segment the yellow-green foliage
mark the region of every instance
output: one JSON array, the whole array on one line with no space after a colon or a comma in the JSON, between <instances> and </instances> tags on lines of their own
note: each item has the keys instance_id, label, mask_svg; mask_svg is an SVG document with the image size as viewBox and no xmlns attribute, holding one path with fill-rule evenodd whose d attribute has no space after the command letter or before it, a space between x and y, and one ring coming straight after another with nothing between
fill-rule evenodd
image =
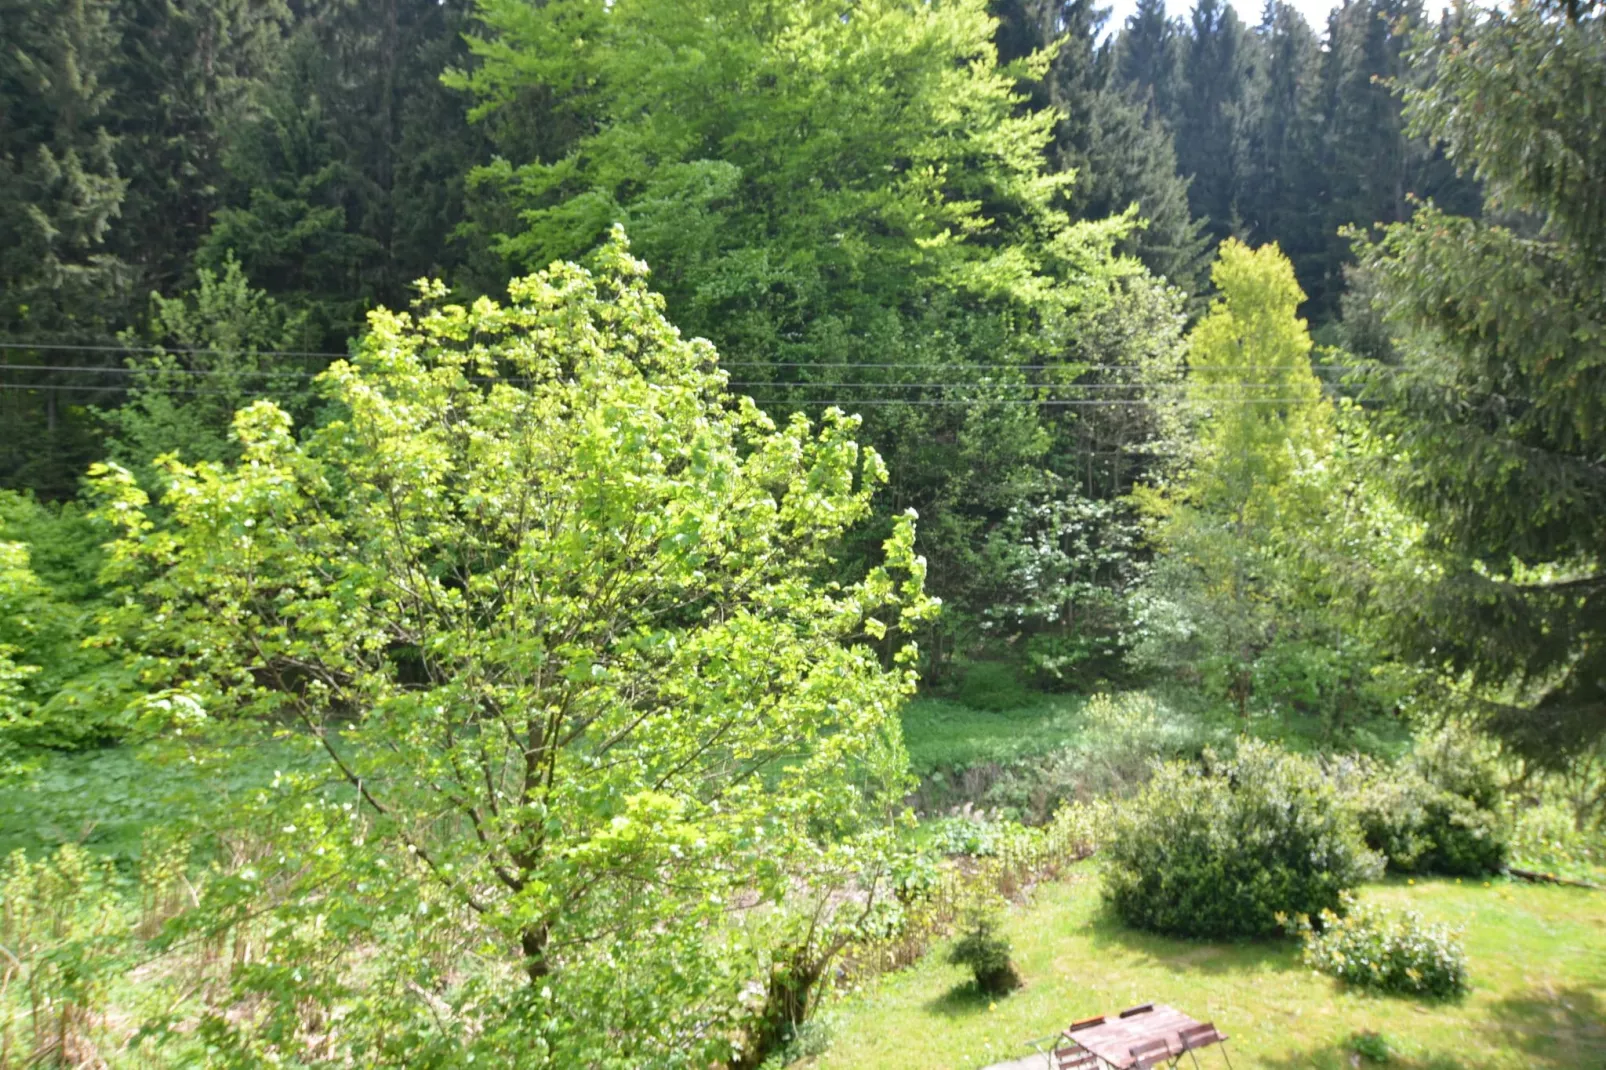
<instances>
[{"instance_id":1,"label":"yellow-green foliage","mask_svg":"<svg viewBox=\"0 0 1606 1070\"><path fill-rule=\"evenodd\" d=\"M1196 505L1233 516L1237 521L1274 519L1275 500L1269 493L1287 482L1303 453L1317 453L1330 430L1331 414L1310 365L1311 340L1305 321L1296 315L1303 298L1290 263L1274 242L1254 250L1233 238L1223 242L1211 278L1220 295L1188 337L1189 397L1200 419L1196 454L1186 495Z\"/></svg>"},{"instance_id":2,"label":"yellow-green foliage","mask_svg":"<svg viewBox=\"0 0 1606 1070\"><path fill-rule=\"evenodd\" d=\"M618 232L590 271L568 263L511 284L509 303L447 304L440 286L419 314L376 313L359 355L332 367L319 384L342 417L298 438L283 410L261 401L238 415L239 463L166 461L165 515L152 510L126 471L103 469L100 486L122 535L113 550L151 678L171 686L170 707L189 733L228 741L232 726L293 721L322 766L315 779L286 773L262 797L262 831L273 847L249 878L217 888L217 911L274 911L277 960L238 978L242 996L262 997L260 1018L213 1017L209 1037L247 1062L306 1054L306 1008L343 1016L338 1046L352 1062L415 1060L439 1008L424 996L365 997L360 979L333 966L347 948L370 941L392 950L464 932L463 913L476 919L487 957L522 970L523 983L457 997L480 1012L497 1000L510 1034L490 1036L452 1017L459 1041L495 1064L512 1048L545 1050L559 1066L618 1056L621 1033L638 1049L702 1064L731 1054L725 1020L755 960L712 939L737 898L776 903L825 874L871 869L908 782L896 708L914 687L912 629L932 614L910 516L893 522L872 565L850 584L820 581L845 532L866 519L885 468L839 411L778 426L750 402L729 395L712 346L678 334ZM448 988L458 976L451 964L423 963L418 988ZM315 912L326 895L342 909Z\"/></svg>"}]
</instances>

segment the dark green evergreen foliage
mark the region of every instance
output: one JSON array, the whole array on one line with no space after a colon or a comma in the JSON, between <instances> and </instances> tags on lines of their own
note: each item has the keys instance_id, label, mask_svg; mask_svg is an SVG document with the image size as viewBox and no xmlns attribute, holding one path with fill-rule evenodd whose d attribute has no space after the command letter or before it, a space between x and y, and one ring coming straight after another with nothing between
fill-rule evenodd
<instances>
[{"instance_id":1,"label":"dark green evergreen foliage","mask_svg":"<svg viewBox=\"0 0 1606 1070\"><path fill-rule=\"evenodd\" d=\"M1340 230L1349 225L1389 224L1410 218L1417 198L1432 198L1463 212L1476 209L1476 186L1458 174L1428 141L1407 133L1398 91L1413 78L1406 54L1412 34L1422 32L1424 8L1420 0L1350 0L1330 17L1326 52L1322 55L1323 143L1317 171L1322 177L1322 249L1307 257L1301 277L1311 295L1315 314L1326 320L1337 311L1351 252Z\"/></svg>"},{"instance_id":2,"label":"dark green evergreen foliage","mask_svg":"<svg viewBox=\"0 0 1606 1070\"><path fill-rule=\"evenodd\" d=\"M1144 105L1119 92L1105 89L1094 95L1088 122L1088 148L1084 154L1066 151L1066 166L1077 168L1080 177L1077 204L1087 218L1099 218L1120 213L1134 204L1145 224L1122 244L1121 249L1137 257L1155 274L1191 294L1200 293L1208 267L1210 242L1205 233L1205 220L1193 218L1188 198L1189 180L1177 173L1176 155L1171 135L1157 119L1147 116Z\"/></svg>"},{"instance_id":3,"label":"dark green evergreen foliage","mask_svg":"<svg viewBox=\"0 0 1606 1070\"><path fill-rule=\"evenodd\" d=\"M1168 934L1214 938L1275 936L1283 931L1286 918L1340 908L1340 895L1376 873L1379 860L1367 850L1355 819L1321 771L1311 760L1281 752L1268 744L1244 741L1234 758L1207 755L1202 765L1172 763L1158 772L1145 791L1119 811L1108 845L1102 848L1106 898L1125 923Z\"/></svg>"},{"instance_id":4,"label":"dark green evergreen foliage","mask_svg":"<svg viewBox=\"0 0 1606 1070\"><path fill-rule=\"evenodd\" d=\"M1115 82L1143 104L1151 116L1168 117L1173 114L1178 90L1181 34L1177 26L1167 15L1165 0L1140 0L1113 44Z\"/></svg>"},{"instance_id":5,"label":"dark green evergreen foliage","mask_svg":"<svg viewBox=\"0 0 1606 1070\"><path fill-rule=\"evenodd\" d=\"M116 167L114 138L108 128L106 71L118 44L111 6L103 0L6 1L0 12L8 36L0 57L0 90L6 105L0 113L0 162L5 177L0 202L0 325L10 337L21 333L40 341L69 338L90 309L107 316L115 299L122 267L106 246L107 235L120 210L127 182Z\"/></svg>"},{"instance_id":6,"label":"dark green evergreen foliage","mask_svg":"<svg viewBox=\"0 0 1606 1070\"><path fill-rule=\"evenodd\" d=\"M126 182L115 161L116 142L109 128L107 72L118 47L112 4L104 0L5 0L0 7L5 44L0 49L0 339L60 345L104 338L125 306L129 273L107 241L123 203ZM32 369L36 365L103 364L103 357L50 349L0 349L0 365L32 367L4 376L9 384L39 385L37 389L0 391L0 486L37 486L58 497L69 492L93 448L82 406L88 395L68 388L84 385L81 378Z\"/></svg>"},{"instance_id":7,"label":"dark green evergreen foliage","mask_svg":"<svg viewBox=\"0 0 1606 1070\"><path fill-rule=\"evenodd\" d=\"M966 967L972 971L976 991L987 996L1005 995L1021 987L1023 982L1011 958L1011 943L998 932L999 922L995 913L976 909L966 920L960 936L951 949L948 957L951 964Z\"/></svg>"},{"instance_id":8,"label":"dark green evergreen foliage","mask_svg":"<svg viewBox=\"0 0 1606 1070\"><path fill-rule=\"evenodd\" d=\"M403 305L414 277L450 276L466 254L452 237L464 214L464 174L482 155L481 135L465 121L466 101L439 83L439 74L466 56L467 3L405 0L369 5L327 0L293 7L277 0L49 0L45 3L0 5L8 40L0 58L0 151L6 190L0 197L0 336L85 349L0 350L0 362L29 368L6 376L0 444L0 486L29 486L51 497L68 496L88 463L104 456L91 406L115 407L129 379L117 343L119 332L138 318L145 293L174 294L197 283L197 268L223 275L234 257L251 283L307 316L299 347L340 351L375 304Z\"/></svg>"},{"instance_id":9,"label":"dark green evergreen foliage","mask_svg":"<svg viewBox=\"0 0 1606 1070\"><path fill-rule=\"evenodd\" d=\"M479 157L481 138L463 116L468 102L438 82L441 72L462 60L468 5L427 0L386 0L380 6L327 0L298 24L281 69L256 91L252 104L229 133L224 156L229 200L203 244L197 261L218 271L231 253L254 285L308 313L317 348L338 349L360 328L365 310L380 305L405 306L410 282L422 276L450 277L462 256L452 236L463 215L464 175Z\"/></svg>"},{"instance_id":10,"label":"dark green evergreen foliage","mask_svg":"<svg viewBox=\"0 0 1606 1070\"><path fill-rule=\"evenodd\" d=\"M1247 132L1246 114L1256 58L1250 36L1236 12L1225 0L1197 0L1191 14L1190 31L1182 43L1178 100L1173 117L1178 154L1183 172L1191 177L1189 192L1194 214L1206 218L1211 237L1217 241L1240 230L1236 200L1242 139Z\"/></svg>"},{"instance_id":11,"label":"dark green evergreen foliage","mask_svg":"<svg viewBox=\"0 0 1606 1070\"><path fill-rule=\"evenodd\" d=\"M223 148L228 126L248 103L253 88L272 74L281 60L293 12L284 0L118 0L116 16L120 37L117 59L110 73L112 126L117 138L116 161L129 186L111 241L123 259L136 270L140 291L174 292L191 276L191 258L210 227L226 181Z\"/></svg>"},{"instance_id":12,"label":"dark green evergreen foliage","mask_svg":"<svg viewBox=\"0 0 1606 1070\"><path fill-rule=\"evenodd\" d=\"M1191 218L1185 179L1178 175L1172 136L1146 102L1129 93L1115 73L1117 58L1108 45L1098 44L1108 10L1096 8L1092 1L996 0L990 7L1001 22L996 36L1001 60L1011 61L1053 46L1053 60L1042 80L1027 83L1034 107L1055 107L1063 113L1051 151L1055 168L1077 175L1071 202L1078 218L1100 219L1118 215L1134 204L1145 224L1126 238L1119 248L1139 258L1150 270L1190 293L1198 292L1208 257L1202 222Z\"/></svg>"},{"instance_id":13,"label":"dark green evergreen foliage","mask_svg":"<svg viewBox=\"0 0 1606 1070\"><path fill-rule=\"evenodd\" d=\"M1401 463L1393 474L1400 493L1427 520L1440 574L1424 594L1398 600L1396 622L1400 642L1433 666L1464 674L1507 699L1485 705L1492 726L1535 762L1555 764L1606 735L1606 488L1600 460L1606 453L1606 206L1606 166L1600 148L1601 115L1606 112L1606 25L1597 13L1570 20L1522 7L1508 15L1489 14L1427 44L1419 58L1435 77L1406 94L1413 131L1440 140L1456 165L1475 171L1504 220L1465 218L1431 206L1359 249L1395 338L1398 363L1380 369L1373 392L1384 405L1383 426L1398 437Z\"/></svg>"},{"instance_id":14,"label":"dark green evergreen foliage","mask_svg":"<svg viewBox=\"0 0 1606 1070\"><path fill-rule=\"evenodd\" d=\"M1275 241L1293 261L1308 299L1306 313L1317 324L1336 317L1351 253L1340 227L1405 220L1413 209L1413 197L1432 197L1470 211L1476 204L1476 183L1460 175L1426 141L1405 133L1396 86L1415 78L1403 57L1410 34L1422 30L1422 6L1415 0L1347 0L1329 17L1324 44L1292 5L1270 0L1252 31L1221 0L1200 0L1186 23L1168 22L1160 3L1141 4L1113 45L1115 80L1158 115L1174 136L1178 171L1192 180L1187 190L1193 216L1207 218L1212 236L1236 235L1255 243Z\"/></svg>"},{"instance_id":15,"label":"dark green evergreen foliage","mask_svg":"<svg viewBox=\"0 0 1606 1070\"><path fill-rule=\"evenodd\" d=\"M1296 8L1279 0L1270 0L1255 35L1262 57L1255 112L1243 139L1240 186L1236 201L1248 239L1256 243L1274 240L1297 267L1326 248L1325 217L1320 209L1324 179L1320 164L1322 134L1318 74L1320 51L1318 39ZM1307 293L1310 284L1302 277Z\"/></svg>"}]
</instances>

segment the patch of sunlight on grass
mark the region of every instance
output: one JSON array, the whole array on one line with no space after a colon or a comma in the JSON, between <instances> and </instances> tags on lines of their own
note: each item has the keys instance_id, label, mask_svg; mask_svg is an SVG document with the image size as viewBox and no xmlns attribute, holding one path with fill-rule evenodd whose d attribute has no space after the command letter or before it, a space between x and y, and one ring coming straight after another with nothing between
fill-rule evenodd
<instances>
[{"instance_id":1,"label":"patch of sunlight on grass","mask_svg":"<svg viewBox=\"0 0 1606 1070\"><path fill-rule=\"evenodd\" d=\"M1368 1029L1385 1035L1394 1054L1387 1066L1416 1070L1477 1070L1606 1067L1606 893L1502 881L1437 879L1369 886L1363 897L1464 927L1473 991L1459 1002L1438 1003L1352 991L1302 966L1295 941L1227 944L1181 941L1134 932L1119 925L1103 910L1090 866L1070 882L1042 887L1033 905L1012 915L1008 929L1027 988L993 1006L956 997L965 973L943 963L941 949L910 970L883 979L836 1005L835 1041L829 1051L808 1064L812 1070L962 1070L1028 1054L1024 1041L1054 1034L1076 1019L1150 1001L1166 1002L1227 1032L1234 1068L1354 1070L1346 1039ZM1216 1052L1200 1053L1204 1070L1226 1065Z\"/></svg>"}]
</instances>

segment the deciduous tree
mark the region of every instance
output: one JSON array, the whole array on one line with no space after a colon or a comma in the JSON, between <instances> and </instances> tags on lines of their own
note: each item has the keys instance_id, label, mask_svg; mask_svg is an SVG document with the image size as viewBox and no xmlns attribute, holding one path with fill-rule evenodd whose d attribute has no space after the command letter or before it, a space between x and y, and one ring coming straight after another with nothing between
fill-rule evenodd
<instances>
[{"instance_id":1,"label":"deciduous tree","mask_svg":"<svg viewBox=\"0 0 1606 1070\"><path fill-rule=\"evenodd\" d=\"M375 939L377 903L413 912L413 926L518 967L523 984L495 986L453 1043L515 1065L701 1065L732 1055L734 996L756 952L726 920L733 907L782 902L824 858L856 857L864 869L908 782L896 708L914 684L906 629L930 612L910 517L896 522L880 556L854 583L819 578L886 474L877 455L856 441L856 421L835 411L777 426L748 401L731 396L711 345L679 336L617 236L601 251L596 273L565 264L511 284L510 300L375 316L359 354L325 374L322 388L344 414L298 442L283 411L262 401L238 415L239 462L169 462L168 524L157 524L129 476L114 469L101 477L125 537L113 548L142 621L149 671L187 696L176 704L216 723L258 718L293 726L361 813L356 826L326 799L286 807L276 878L295 887L281 922L330 895L348 904L293 938L306 948ZM241 983L278 998L266 1020L292 1021L302 1000L351 998L350 982L311 951L268 964ZM436 998L403 996L345 1025L349 1059L394 1062L401 1039ZM210 1026L253 1057L294 1047L279 1026L218 1021ZM426 990L440 992L449 980L425 971Z\"/></svg>"}]
</instances>

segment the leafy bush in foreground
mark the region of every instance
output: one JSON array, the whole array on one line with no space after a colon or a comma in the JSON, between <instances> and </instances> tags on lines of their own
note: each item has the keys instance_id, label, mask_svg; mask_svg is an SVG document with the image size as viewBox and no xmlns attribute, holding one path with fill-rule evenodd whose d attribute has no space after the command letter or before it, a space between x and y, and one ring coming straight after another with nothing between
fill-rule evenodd
<instances>
[{"instance_id":1,"label":"leafy bush in foreground","mask_svg":"<svg viewBox=\"0 0 1606 1070\"><path fill-rule=\"evenodd\" d=\"M1315 914L1340 907L1340 894L1379 872L1380 860L1366 848L1353 816L1313 762L1259 742L1243 742L1236 756L1227 760L1208 753L1202 765L1174 763L1161 769L1143 792L1119 812L1105 851L1105 897L1122 919L1135 927L1179 935L1204 937L1271 936L1283 929L1278 915Z\"/></svg>"},{"instance_id":2,"label":"leafy bush in foreground","mask_svg":"<svg viewBox=\"0 0 1606 1070\"><path fill-rule=\"evenodd\" d=\"M907 775L895 711L915 683L909 628L933 614L909 516L894 522L876 562L851 584L818 580L848 529L866 519L886 469L840 412L778 426L750 402L729 396L713 348L678 334L618 231L586 269L566 264L509 284L510 303L448 304L437 285L415 314L374 313L359 353L320 376L317 387L343 417L298 438L286 413L264 400L237 415L240 463L165 463L165 508L156 512L125 470L103 467L96 487L123 534L110 550L149 677L183 702L189 738L228 747L264 722L302 726L288 741L321 752L316 772L280 778L258 803L267 850L259 871L201 904L226 919L248 911L297 942L235 980L253 1016L215 1015L207 1041L242 1051L243 1065L321 1061L394 1066L430 1062L394 1039L420 1022L489 1065L706 1065L732 1056L731 1008L752 974L768 968L763 947L719 943L737 900L786 909L799 888L822 889L874 869ZM447 1011L429 993L451 988L464 947L488 968L484 986ZM447 948L404 973L383 970L429 940ZM340 1009L332 1050L309 1053L307 1038ZM371 974L306 965L341 961L364 945ZM302 925L308 902L340 902L317 926ZM805 947L805 966L823 972L815 947Z\"/></svg>"},{"instance_id":3,"label":"leafy bush in foreground","mask_svg":"<svg viewBox=\"0 0 1606 1070\"><path fill-rule=\"evenodd\" d=\"M1347 892L1343 897L1344 917L1333 911L1322 911L1319 932L1303 916L1295 923L1304 933L1304 961L1311 967L1353 985L1378 991L1446 998L1463 994L1468 986L1466 955L1457 933L1445 925L1426 925L1414 911L1400 914L1358 904Z\"/></svg>"}]
</instances>

